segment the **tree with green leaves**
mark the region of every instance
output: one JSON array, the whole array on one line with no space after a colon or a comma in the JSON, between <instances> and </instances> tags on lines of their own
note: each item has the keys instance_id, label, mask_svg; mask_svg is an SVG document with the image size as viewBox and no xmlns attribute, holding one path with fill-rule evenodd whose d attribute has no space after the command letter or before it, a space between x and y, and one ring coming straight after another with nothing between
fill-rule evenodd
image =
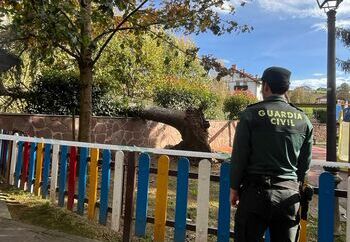
<instances>
[{"instance_id":1,"label":"tree with green leaves","mask_svg":"<svg viewBox=\"0 0 350 242\"><path fill-rule=\"evenodd\" d=\"M192 42L182 37L176 37L158 30L158 35L162 35L162 39L153 39L152 34L135 35L131 33L118 33L101 57L96 69L95 80L104 80L113 85L113 96L120 99L125 106L136 107L136 110L131 111L127 114L167 124L177 129L181 135L182 141L173 147L179 149L203 151L211 151L208 142L208 123L205 118L212 118L224 113L217 104L226 96L217 86L223 83L212 81L208 76L202 64L202 60L192 54L196 47ZM216 92L223 94L218 96Z\"/></svg>"},{"instance_id":2,"label":"tree with green leaves","mask_svg":"<svg viewBox=\"0 0 350 242\"><path fill-rule=\"evenodd\" d=\"M32 58L36 59L54 57L55 51L59 50L67 54L72 58L79 69L80 91L80 98L79 141L90 141L92 105L92 88L94 69L102 54L117 32L124 31L142 32L161 27L165 30L172 29L181 30L188 34L210 31L216 35L234 31L249 31L250 27L245 25L241 26L233 20L234 8L228 0L217 1L213 0L204 1L200 0L185 0L163 1L141 0L116 1L110 0L69 0L65 1L55 0L50 1L32 0L3 0L0 5L1 22L0 27L0 44L7 48L21 50L25 49L30 50ZM228 5L231 9L231 15L220 16L218 8L227 8Z\"/></svg>"},{"instance_id":3,"label":"tree with green leaves","mask_svg":"<svg viewBox=\"0 0 350 242\"><path fill-rule=\"evenodd\" d=\"M341 85L337 87L336 92L336 96L338 100L350 100L350 85L346 83L342 83Z\"/></svg>"},{"instance_id":4,"label":"tree with green leaves","mask_svg":"<svg viewBox=\"0 0 350 242\"><path fill-rule=\"evenodd\" d=\"M288 93L289 98L291 103L315 103L316 101L317 96L319 96L316 91L312 90L310 87L306 86L299 86L301 87L297 87L293 90L290 90Z\"/></svg>"},{"instance_id":5,"label":"tree with green leaves","mask_svg":"<svg viewBox=\"0 0 350 242\"><path fill-rule=\"evenodd\" d=\"M199 59L188 53L197 47L190 41L180 37L176 37L169 34L159 32L167 40L161 39L156 39L150 34L140 34L136 35L132 33L123 32L117 34L105 51L101 56L100 61L96 64L95 73L95 81L102 81L110 84L114 96L122 100L122 102L133 106L149 104L152 99L155 88L168 82L169 78L176 78L185 79L189 82L209 82L209 81Z\"/></svg>"},{"instance_id":6,"label":"tree with green leaves","mask_svg":"<svg viewBox=\"0 0 350 242\"><path fill-rule=\"evenodd\" d=\"M344 46L345 47L350 49L350 29L342 28L337 28L337 36L343 44ZM342 70L348 73L350 72L350 58L346 60L337 59L337 61Z\"/></svg>"}]
</instances>

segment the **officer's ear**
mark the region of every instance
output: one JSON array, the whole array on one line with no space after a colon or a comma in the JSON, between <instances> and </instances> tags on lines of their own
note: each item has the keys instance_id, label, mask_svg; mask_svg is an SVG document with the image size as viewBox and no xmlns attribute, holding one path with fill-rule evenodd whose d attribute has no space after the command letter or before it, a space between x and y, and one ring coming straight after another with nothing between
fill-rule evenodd
<instances>
[{"instance_id":1,"label":"officer's ear","mask_svg":"<svg viewBox=\"0 0 350 242\"><path fill-rule=\"evenodd\" d=\"M270 86L266 83L268 82L263 82L262 90L262 94L264 99L272 95L272 92Z\"/></svg>"},{"instance_id":2,"label":"officer's ear","mask_svg":"<svg viewBox=\"0 0 350 242\"><path fill-rule=\"evenodd\" d=\"M264 93L268 93L271 92L271 88L270 87L267 83L268 82L263 82L263 88L262 88Z\"/></svg>"}]
</instances>

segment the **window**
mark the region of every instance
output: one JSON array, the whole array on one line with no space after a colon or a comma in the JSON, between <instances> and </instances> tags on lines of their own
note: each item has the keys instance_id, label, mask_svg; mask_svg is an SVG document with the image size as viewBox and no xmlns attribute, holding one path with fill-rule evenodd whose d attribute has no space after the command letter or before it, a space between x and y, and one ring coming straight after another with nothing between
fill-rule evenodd
<instances>
[{"instance_id":1,"label":"window","mask_svg":"<svg viewBox=\"0 0 350 242\"><path fill-rule=\"evenodd\" d=\"M241 90L239 91L244 91L248 90L248 85L235 85L234 88L235 91Z\"/></svg>"}]
</instances>

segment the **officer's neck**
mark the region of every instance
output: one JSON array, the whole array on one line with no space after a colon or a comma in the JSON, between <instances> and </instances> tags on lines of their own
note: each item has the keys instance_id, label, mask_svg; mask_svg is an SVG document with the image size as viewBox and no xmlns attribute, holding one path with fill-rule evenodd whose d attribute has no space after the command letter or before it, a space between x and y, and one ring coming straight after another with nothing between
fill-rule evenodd
<instances>
[{"instance_id":1,"label":"officer's neck","mask_svg":"<svg viewBox=\"0 0 350 242\"><path fill-rule=\"evenodd\" d=\"M276 97L285 99L285 95L283 93L282 95L278 94L268 93L270 94L264 95L263 99L266 100Z\"/></svg>"}]
</instances>

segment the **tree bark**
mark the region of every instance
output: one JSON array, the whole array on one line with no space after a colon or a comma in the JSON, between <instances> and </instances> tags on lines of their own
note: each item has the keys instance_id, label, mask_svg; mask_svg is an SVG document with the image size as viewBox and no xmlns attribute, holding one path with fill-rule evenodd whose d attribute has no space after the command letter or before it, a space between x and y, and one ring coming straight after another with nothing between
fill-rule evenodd
<instances>
[{"instance_id":1,"label":"tree bark","mask_svg":"<svg viewBox=\"0 0 350 242\"><path fill-rule=\"evenodd\" d=\"M79 125L79 133L78 137L79 141L86 142L90 142L91 138L91 128L92 106L92 93L93 71L92 48L90 45L92 41L92 35L91 4L91 0L80 0L81 26L81 39L83 40L81 46L81 59L77 61L79 62L80 80L80 102Z\"/></svg>"},{"instance_id":2,"label":"tree bark","mask_svg":"<svg viewBox=\"0 0 350 242\"><path fill-rule=\"evenodd\" d=\"M91 138L90 139L91 129L92 104L92 68L88 66L80 68L80 100L79 127L79 133L78 137L79 141L86 142L90 142Z\"/></svg>"},{"instance_id":3,"label":"tree bark","mask_svg":"<svg viewBox=\"0 0 350 242\"><path fill-rule=\"evenodd\" d=\"M179 111L162 108L150 108L139 111L136 115L141 118L163 123L171 126L177 129L180 133L182 138L181 142L173 147L174 149L207 152L211 152L211 149L208 140L209 135L208 130L210 126L209 122L205 119L202 110L190 109L183 111Z\"/></svg>"}]
</instances>

